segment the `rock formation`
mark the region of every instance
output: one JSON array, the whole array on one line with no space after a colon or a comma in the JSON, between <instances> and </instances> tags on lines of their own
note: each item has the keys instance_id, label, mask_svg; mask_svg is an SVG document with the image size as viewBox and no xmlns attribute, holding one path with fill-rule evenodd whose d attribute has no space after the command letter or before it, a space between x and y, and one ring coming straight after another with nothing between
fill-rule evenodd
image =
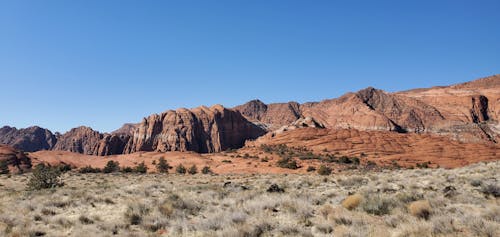
<instances>
[{"instance_id":1,"label":"rock formation","mask_svg":"<svg viewBox=\"0 0 500 237\"><path fill-rule=\"evenodd\" d=\"M74 128L60 136L56 144L53 148L53 150L57 150L68 151L90 155L105 155L122 154L124 148L130 137L125 135L102 134L88 127L82 126L80 127Z\"/></svg>"},{"instance_id":2,"label":"rock formation","mask_svg":"<svg viewBox=\"0 0 500 237\"><path fill-rule=\"evenodd\" d=\"M46 129L36 126L30 127L23 129L17 129L14 127L5 126L0 129L0 144L5 144L13 147L13 148L29 152L41 150L48 150L52 148L55 144L57 140L56 136L50 131Z\"/></svg>"},{"instance_id":3,"label":"rock formation","mask_svg":"<svg viewBox=\"0 0 500 237\"><path fill-rule=\"evenodd\" d=\"M489 119L488 112L488 98L482 95L475 95L477 96L472 96L471 100L472 100L471 116L474 123L478 123L487 121Z\"/></svg>"},{"instance_id":4,"label":"rock formation","mask_svg":"<svg viewBox=\"0 0 500 237\"><path fill-rule=\"evenodd\" d=\"M229 109L219 106L172 110L159 114L151 115L138 124L127 124L110 134L103 134L86 127L78 127L62 135L53 134L49 130L34 126L22 130L6 126L0 129L0 144L7 144L17 149L29 152L41 150L61 150L93 155L108 155L146 151L181 151L214 152L241 147L246 140L255 138L269 132L276 133L303 127L325 127L331 129L354 129L364 131L392 131L402 133L431 133L449 137L460 141L482 143L498 143L500 139L500 75L497 75L465 83L449 86L444 86L391 93L369 87L354 93L348 93L338 98L301 104L295 102L266 104L258 100L254 100L239 106Z\"/></svg>"},{"instance_id":5,"label":"rock formation","mask_svg":"<svg viewBox=\"0 0 500 237\"><path fill-rule=\"evenodd\" d=\"M217 105L209 108L205 107L200 107L192 110L184 109L171 110L160 114L155 114L143 119L133 136L129 141L125 149L125 153L130 153L138 151L193 151L202 153L211 152L217 152L232 148L237 148L242 147L247 139L254 139L266 133L263 129L248 121L238 112Z\"/></svg>"},{"instance_id":6,"label":"rock formation","mask_svg":"<svg viewBox=\"0 0 500 237\"><path fill-rule=\"evenodd\" d=\"M125 123L123 126L116 130L112 132L111 133L111 134L118 135L125 135L132 136L137 128L139 124L137 123Z\"/></svg>"},{"instance_id":7,"label":"rock formation","mask_svg":"<svg viewBox=\"0 0 500 237\"><path fill-rule=\"evenodd\" d=\"M324 125L316 121L314 118L310 117L304 117L306 118L301 118L289 125L281 127L280 129L276 130L269 135L274 136L277 134L280 134L284 132L294 130L300 128L316 128L320 129L325 128Z\"/></svg>"},{"instance_id":8,"label":"rock formation","mask_svg":"<svg viewBox=\"0 0 500 237\"><path fill-rule=\"evenodd\" d=\"M242 105L232 108L237 111L238 111L249 120L253 122L258 122L263 124L267 129L271 131L290 124L294 122L301 117L300 104L296 102L280 103L274 103L267 105L259 100L253 100Z\"/></svg>"},{"instance_id":9,"label":"rock formation","mask_svg":"<svg viewBox=\"0 0 500 237\"><path fill-rule=\"evenodd\" d=\"M297 118L310 117L323 124L328 128L341 129L356 129L365 131L372 130L424 133L432 133L451 137L457 140L469 142L495 142L500 141L500 126L498 122L500 117L500 75L494 76L456 85L413 90L394 93L390 93L370 87L354 93L348 93L338 98L316 102L300 104L273 104L267 105L257 100L251 101L235 108L251 121L265 124L268 131L275 131L290 124Z\"/></svg>"},{"instance_id":10,"label":"rock formation","mask_svg":"<svg viewBox=\"0 0 500 237\"><path fill-rule=\"evenodd\" d=\"M0 145L0 162L5 162L9 168L10 171L16 173L22 173L27 171L31 169L32 164L31 163L31 159L22 152L17 150L12 147L5 145Z\"/></svg>"}]
</instances>

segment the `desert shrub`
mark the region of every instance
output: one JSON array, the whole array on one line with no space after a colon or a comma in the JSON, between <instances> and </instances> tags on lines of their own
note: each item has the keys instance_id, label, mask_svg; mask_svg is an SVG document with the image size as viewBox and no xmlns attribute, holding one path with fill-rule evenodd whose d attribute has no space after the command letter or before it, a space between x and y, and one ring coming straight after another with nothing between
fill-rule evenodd
<instances>
[{"instance_id":1,"label":"desert shrub","mask_svg":"<svg viewBox=\"0 0 500 237\"><path fill-rule=\"evenodd\" d=\"M82 224L86 225L93 224L94 222L93 220L83 215L82 214L79 218L79 220Z\"/></svg>"},{"instance_id":2,"label":"desert shrub","mask_svg":"<svg viewBox=\"0 0 500 237\"><path fill-rule=\"evenodd\" d=\"M296 169L300 168L297 164L295 160L293 158L289 157L284 157L277 161L277 163L278 167L290 169Z\"/></svg>"},{"instance_id":3,"label":"desert shrub","mask_svg":"<svg viewBox=\"0 0 500 237\"><path fill-rule=\"evenodd\" d=\"M347 197L342 201L341 205L345 208L349 210L352 210L358 207L359 205L363 200L363 199L362 195L358 194L354 194Z\"/></svg>"},{"instance_id":4,"label":"desert shrub","mask_svg":"<svg viewBox=\"0 0 500 237\"><path fill-rule=\"evenodd\" d=\"M196 165L192 165L188 170L188 173L192 175L196 174L197 172L198 174L198 170Z\"/></svg>"},{"instance_id":5,"label":"desert shrub","mask_svg":"<svg viewBox=\"0 0 500 237\"><path fill-rule=\"evenodd\" d=\"M187 170L186 169L182 164L179 164L176 168L176 173L181 174L185 174Z\"/></svg>"},{"instance_id":6,"label":"desert shrub","mask_svg":"<svg viewBox=\"0 0 500 237\"><path fill-rule=\"evenodd\" d=\"M137 225L141 224L144 217L146 215L150 212L150 209L148 208L143 204L138 203L140 204L137 204L129 205L124 215L125 218L130 225Z\"/></svg>"},{"instance_id":7,"label":"desert shrub","mask_svg":"<svg viewBox=\"0 0 500 237\"><path fill-rule=\"evenodd\" d=\"M162 173L168 173L168 170L170 167L167 161L162 157L161 157L156 165L157 172Z\"/></svg>"},{"instance_id":8,"label":"desert shrub","mask_svg":"<svg viewBox=\"0 0 500 237\"><path fill-rule=\"evenodd\" d=\"M127 167L123 167L121 171L124 173L130 173L134 172L134 169L132 167L126 166Z\"/></svg>"},{"instance_id":9,"label":"desert shrub","mask_svg":"<svg viewBox=\"0 0 500 237\"><path fill-rule=\"evenodd\" d=\"M353 163L353 162L350 158L346 156L341 156L343 157L340 157L339 161L340 163L349 164Z\"/></svg>"},{"instance_id":10,"label":"desert shrub","mask_svg":"<svg viewBox=\"0 0 500 237\"><path fill-rule=\"evenodd\" d=\"M279 193L283 193L284 191L284 189L280 187L280 186L276 184L272 184L266 191L271 193L275 192Z\"/></svg>"},{"instance_id":11,"label":"desert shrub","mask_svg":"<svg viewBox=\"0 0 500 237\"><path fill-rule=\"evenodd\" d=\"M230 160L222 160L223 163L232 163L232 161Z\"/></svg>"},{"instance_id":12,"label":"desert shrub","mask_svg":"<svg viewBox=\"0 0 500 237\"><path fill-rule=\"evenodd\" d=\"M57 167L52 167L46 165L42 163L36 166L32 171L32 175L27 185L29 190L36 190L52 188L59 187L63 185L62 181L60 177L62 173Z\"/></svg>"},{"instance_id":13,"label":"desert shrub","mask_svg":"<svg viewBox=\"0 0 500 237\"><path fill-rule=\"evenodd\" d=\"M134 168L134 172L143 174L147 173L148 168L145 164L144 161L140 163Z\"/></svg>"},{"instance_id":14,"label":"desert shrub","mask_svg":"<svg viewBox=\"0 0 500 237\"><path fill-rule=\"evenodd\" d=\"M204 174L211 174L212 172L209 166L204 166L201 171L203 175Z\"/></svg>"},{"instance_id":15,"label":"desert shrub","mask_svg":"<svg viewBox=\"0 0 500 237\"><path fill-rule=\"evenodd\" d=\"M391 210L395 205L394 201L386 197L376 194L368 194L362 201L360 206L362 210L370 214L379 215L384 215L389 214Z\"/></svg>"},{"instance_id":16,"label":"desert shrub","mask_svg":"<svg viewBox=\"0 0 500 237\"><path fill-rule=\"evenodd\" d=\"M331 168L324 165L321 165L318 170L318 174L321 175L330 175L332 173L332 169Z\"/></svg>"},{"instance_id":17,"label":"desert shrub","mask_svg":"<svg viewBox=\"0 0 500 237\"><path fill-rule=\"evenodd\" d=\"M323 156L321 160L324 162L325 162L329 163L338 162L337 158L334 155L330 154L325 155L327 156Z\"/></svg>"},{"instance_id":18,"label":"desert shrub","mask_svg":"<svg viewBox=\"0 0 500 237\"><path fill-rule=\"evenodd\" d=\"M175 194L171 194L163 202L162 201L158 207L158 211L163 215L168 217L172 217L176 212L177 211L182 212L186 214L196 215L201 209L196 203L184 200L179 195Z\"/></svg>"},{"instance_id":19,"label":"desert shrub","mask_svg":"<svg viewBox=\"0 0 500 237\"><path fill-rule=\"evenodd\" d=\"M322 157L317 155L316 155L313 153L309 151L309 152L303 154L299 156L299 159L304 160L320 159Z\"/></svg>"},{"instance_id":20,"label":"desert shrub","mask_svg":"<svg viewBox=\"0 0 500 237\"><path fill-rule=\"evenodd\" d=\"M60 164L56 166L62 173L65 173L72 170L72 169L71 165L67 164Z\"/></svg>"},{"instance_id":21,"label":"desert shrub","mask_svg":"<svg viewBox=\"0 0 500 237\"><path fill-rule=\"evenodd\" d=\"M421 162L423 163L418 163L416 164L417 168L429 168L430 162Z\"/></svg>"},{"instance_id":22,"label":"desert shrub","mask_svg":"<svg viewBox=\"0 0 500 237\"><path fill-rule=\"evenodd\" d=\"M10 172L7 161L0 161L0 174L9 174Z\"/></svg>"},{"instance_id":23,"label":"desert shrub","mask_svg":"<svg viewBox=\"0 0 500 237\"><path fill-rule=\"evenodd\" d=\"M474 179L470 181L470 185L474 187L478 187L482 185L482 181L478 179Z\"/></svg>"},{"instance_id":24,"label":"desert shrub","mask_svg":"<svg viewBox=\"0 0 500 237\"><path fill-rule=\"evenodd\" d=\"M432 210L428 200L420 200L419 201L415 201L409 204L408 206L408 210L410 214L416 217L425 219L427 220L431 214L431 212Z\"/></svg>"},{"instance_id":25,"label":"desert shrub","mask_svg":"<svg viewBox=\"0 0 500 237\"><path fill-rule=\"evenodd\" d=\"M396 194L396 198L403 203L409 203L420 200L424 198L424 195L413 190L405 192L400 192Z\"/></svg>"},{"instance_id":26,"label":"desert shrub","mask_svg":"<svg viewBox=\"0 0 500 237\"><path fill-rule=\"evenodd\" d=\"M120 169L119 162L116 162L112 160L111 160L109 161L108 161L106 165L103 169L103 172L106 173L118 172Z\"/></svg>"},{"instance_id":27,"label":"desert shrub","mask_svg":"<svg viewBox=\"0 0 500 237\"><path fill-rule=\"evenodd\" d=\"M79 173L100 173L101 171L102 170L98 168L94 168L89 165L84 167L83 167L78 170Z\"/></svg>"},{"instance_id":28,"label":"desert shrub","mask_svg":"<svg viewBox=\"0 0 500 237\"><path fill-rule=\"evenodd\" d=\"M487 184L482 186L481 191L486 195L490 195L496 198L499 197L500 197L500 186L499 186L496 184Z\"/></svg>"},{"instance_id":29,"label":"desert shrub","mask_svg":"<svg viewBox=\"0 0 500 237\"><path fill-rule=\"evenodd\" d=\"M378 165L373 161L368 161L366 166L369 167L375 167Z\"/></svg>"},{"instance_id":30,"label":"desert shrub","mask_svg":"<svg viewBox=\"0 0 500 237\"><path fill-rule=\"evenodd\" d=\"M308 172L312 172L316 171L316 168L313 166L308 166L307 171Z\"/></svg>"},{"instance_id":31,"label":"desert shrub","mask_svg":"<svg viewBox=\"0 0 500 237\"><path fill-rule=\"evenodd\" d=\"M263 158L262 157L261 162L268 162L269 160L269 158L267 156Z\"/></svg>"},{"instance_id":32,"label":"desert shrub","mask_svg":"<svg viewBox=\"0 0 500 237\"><path fill-rule=\"evenodd\" d=\"M353 164L358 165L360 164L360 159L358 157L354 157L350 159L352 159Z\"/></svg>"},{"instance_id":33,"label":"desert shrub","mask_svg":"<svg viewBox=\"0 0 500 237\"><path fill-rule=\"evenodd\" d=\"M369 182L368 181L366 178L365 178L358 176L351 176L344 179L340 179L338 180L338 184L342 186L358 186L363 185Z\"/></svg>"}]
</instances>

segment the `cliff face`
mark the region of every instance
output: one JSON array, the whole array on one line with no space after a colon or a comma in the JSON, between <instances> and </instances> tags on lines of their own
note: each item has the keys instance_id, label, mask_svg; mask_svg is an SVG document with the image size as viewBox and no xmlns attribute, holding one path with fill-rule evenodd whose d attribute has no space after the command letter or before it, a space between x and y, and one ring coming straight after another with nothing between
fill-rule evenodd
<instances>
[{"instance_id":1,"label":"cliff face","mask_svg":"<svg viewBox=\"0 0 500 237\"><path fill-rule=\"evenodd\" d=\"M489 120L488 111L488 99L486 96L480 95L474 95L476 96L472 96L471 101L472 102L471 115L472 121L475 123L485 122L485 121Z\"/></svg>"},{"instance_id":2,"label":"cliff face","mask_svg":"<svg viewBox=\"0 0 500 237\"><path fill-rule=\"evenodd\" d=\"M13 127L5 126L0 129L0 144L3 144L11 146L17 149L29 152L41 150L48 150L52 148L55 144L57 140L56 136L50 131L36 126L30 127L23 129L17 129Z\"/></svg>"},{"instance_id":3,"label":"cliff face","mask_svg":"<svg viewBox=\"0 0 500 237\"><path fill-rule=\"evenodd\" d=\"M237 148L242 147L247 139L254 139L266 132L263 129L248 121L238 112L218 106L206 107L200 107L192 110L184 109L172 110L159 114L154 114L142 120L133 136L129 141L125 148L125 153L130 153L138 151L192 151L204 153L209 152L217 152L232 148Z\"/></svg>"},{"instance_id":4,"label":"cliff face","mask_svg":"<svg viewBox=\"0 0 500 237\"><path fill-rule=\"evenodd\" d=\"M81 126L81 127L74 128L59 137L57 142L53 149L56 150L68 151L90 155L107 155L122 154L124 148L130 137L125 135L102 134L97 131L95 131L88 127Z\"/></svg>"}]
</instances>

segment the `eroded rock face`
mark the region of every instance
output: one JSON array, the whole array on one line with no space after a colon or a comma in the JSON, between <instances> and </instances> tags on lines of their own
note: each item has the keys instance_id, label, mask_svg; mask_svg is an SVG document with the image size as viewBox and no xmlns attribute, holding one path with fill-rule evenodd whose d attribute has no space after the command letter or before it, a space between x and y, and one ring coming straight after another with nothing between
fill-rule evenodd
<instances>
[{"instance_id":1,"label":"eroded rock face","mask_svg":"<svg viewBox=\"0 0 500 237\"><path fill-rule=\"evenodd\" d=\"M88 127L82 126L80 127L74 128L59 137L57 144L54 146L53 150L58 150L67 151L91 155L100 155L102 156L107 155L122 154L125 147L130 137L126 135L102 134Z\"/></svg>"},{"instance_id":2,"label":"eroded rock face","mask_svg":"<svg viewBox=\"0 0 500 237\"><path fill-rule=\"evenodd\" d=\"M475 95L477 96L472 96L471 101L472 99L471 117L474 123L478 123L483 122L489 120L488 111L488 98L482 95Z\"/></svg>"},{"instance_id":3,"label":"eroded rock face","mask_svg":"<svg viewBox=\"0 0 500 237\"><path fill-rule=\"evenodd\" d=\"M232 148L237 148L242 147L247 139L254 139L264 134L264 130L244 118L239 112L223 108L222 106L217 105L209 108L205 107L200 107L192 110L184 109L172 110L159 114L155 114L143 119L134 135L129 141L125 149L125 153L130 153L138 151L192 151L204 153L211 152L217 152Z\"/></svg>"},{"instance_id":4,"label":"eroded rock face","mask_svg":"<svg viewBox=\"0 0 500 237\"><path fill-rule=\"evenodd\" d=\"M30 170L32 165L31 163L31 159L22 152L17 150L12 147L5 145L0 145L0 162L6 162L8 166L10 171L14 173L22 173Z\"/></svg>"},{"instance_id":5,"label":"eroded rock face","mask_svg":"<svg viewBox=\"0 0 500 237\"><path fill-rule=\"evenodd\" d=\"M17 129L14 127L5 126L0 129L0 144L5 144L13 147L17 149L29 152L41 150L49 150L56 144L57 140L56 136L50 131L46 129L35 126L22 129Z\"/></svg>"},{"instance_id":6,"label":"eroded rock face","mask_svg":"<svg viewBox=\"0 0 500 237\"><path fill-rule=\"evenodd\" d=\"M294 122L301 117L301 113L300 104L296 102L280 103L265 104L259 100L252 100L242 105L232 108L238 111L249 120L253 122L258 122L264 124L266 128L270 131L274 130L283 126L289 125Z\"/></svg>"}]
</instances>

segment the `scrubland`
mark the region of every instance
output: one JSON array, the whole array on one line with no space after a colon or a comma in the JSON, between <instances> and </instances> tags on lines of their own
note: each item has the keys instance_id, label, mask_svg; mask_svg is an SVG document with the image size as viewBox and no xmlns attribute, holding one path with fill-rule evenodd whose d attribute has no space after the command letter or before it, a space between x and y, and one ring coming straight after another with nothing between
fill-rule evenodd
<instances>
[{"instance_id":1,"label":"scrubland","mask_svg":"<svg viewBox=\"0 0 500 237\"><path fill-rule=\"evenodd\" d=\"M480 163L456 169L391 169L375 171L350 170L323 176L316 174L252 174L229 175L206 174L184 175L175 174L97 173L82 174L71 170L62 175L64 186L36 191L26 189L31 174L13 175L0 175L0 236L500 236L500 213L499 198L500 161L487 163Z\"/></svg>"}]
</instances>

